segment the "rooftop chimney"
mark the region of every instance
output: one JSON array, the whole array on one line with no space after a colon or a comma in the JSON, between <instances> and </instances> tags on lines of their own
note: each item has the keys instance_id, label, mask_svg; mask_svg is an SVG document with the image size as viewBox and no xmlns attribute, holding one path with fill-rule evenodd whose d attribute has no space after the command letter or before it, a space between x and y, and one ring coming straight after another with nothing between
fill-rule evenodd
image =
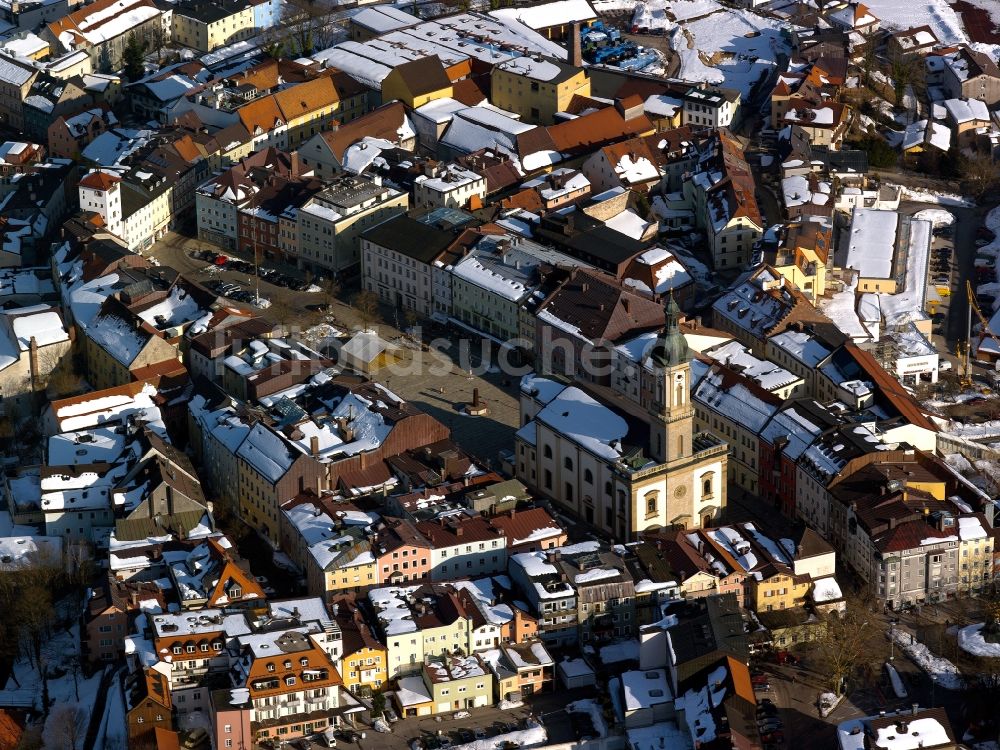
<instances>
[{"instance_id":1,"label":"rooftop chimney","mask_svg":"<svg viewBox=\"0 0 1000 750\"><path fill-rule=\"evenodd\" d=\"M310 437L310 452L313 457L317 457L319 452L319 443L318 436L314 435Z\"/></svg>"},{"instance_id":2,"label":"rooftop chimney","mask_svg":"<svg viewBox=\"0 0 1000 750\"><path fill-rule=\"evenodd\" d=\"M581 30L579 21L573 22L571 54L569 62L573 67L582 68Z\"/></svg>"}]
</instances>

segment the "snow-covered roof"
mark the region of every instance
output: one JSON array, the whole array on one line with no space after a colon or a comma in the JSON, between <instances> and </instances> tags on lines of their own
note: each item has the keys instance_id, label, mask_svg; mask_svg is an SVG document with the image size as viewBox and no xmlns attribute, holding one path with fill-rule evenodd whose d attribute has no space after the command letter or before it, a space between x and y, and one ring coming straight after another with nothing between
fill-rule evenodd
<instances>
[{"instance_id":1,"label":"snow-covered roof","mask_svg":"<svg viewBox=\"0 0 1000 750\"><path fill-rule=\"evenodd\" d=\"M665 670L661 669L629 671L622 673L620 677L624 695L624 706L627 713L646 709L651 709L655 706L671 702L673 698L667 679Z\"/></svg>"},{"instance_id":2,"label":"snow-covered roof","mask_svg":"<svg viewBox=\"0 0 1000 750\"><path fill-rule=\"evenodd\" d=\"M728 367L754 380L763 388L770 391L776 390L800 380L798 376L770 361L758 358L751 354L748 348L736 341L729 341L706 351L708 355L724 364Z\"/></svg>"},{"instance_id":3,"label":"snow-covered roof","mask_svg":"<svg viewBox=\"0 0 1000 750\"><path fill-rule=\"evenodd\" d=\"M504 8L491 11L491 15L498 18L515 20L535 30L571 24L576 21L588 21L597 17L594 9L587 0L557 0L540 5L511 8Z\"/></svg>"},{"instance_id":4,"label":"snow-covered roof","mask_svg":"<svg viewBox=\"0 0 1000 750\"><path fill-rule=\"evenodd\" d=\"M692 364L693 399L709 409L743 426L757 435L777 409L776 405L765 400L754 392L743 382L730 382L716 364L708 368L696 359Z\"/></svg>"},{"instance_id":5,"label":"snow-covered roof","mask_svg":"<svg viewBox=\"0 0 1000 750\"><path fill-rule=\"evenodd\" d=\"M988 107L985 102L977 99L947 99L942 103L946 110L949 117L959 124L961 124L975 120L989 121L990 119Z\"/></svg>"},{"instance_id":6,"label":"snow-covered roof","mask_svg":"<svg viewBox=\"0 0 1000 750\"><path fill-rule=\"evenodd\" d=\"M575 386L569 386L563 390L536 415L536 420L600 458L616 462L622 455L622 441L628 433L628 425L622 417Z\"/></svg>"},{"instance_id":7,"label":"snow-covered roof","mask_svg":"<svg viewBox=\"0 0 1000 750\"><path fill-rule=\"evenodd\" d=\"M781 349L809 368L815 368L831 354L831 350L821 343L815 335L801 331L787 330L770 338L769 343Z\"/></svg>"},{"instance_id":8,"label":"snow-covered roof","mask_svg":"<svg viewBox=\"0 0 1000 750\"><path fill-rule=\"evenodd\" d=\"M837 600L843 598L843 594L837 581L833 575L815 580L812 592L812 598L816 604Z\"/></svg>"},{"instance_id":9,"label":"snow-covered roof","mask_svg":"<svg viewBox=\"0 0 1000 750\"><path fill-rule=\"evenodd\" d=\"M846 259L844 267L856 269L862 277L887 279L893 277L893 261L899 215L894 211L877 210L858 207L854 209L853 213Z\"/></svg>"},{"instance_id":10,"label":"snow-covered roof","mask_svg":"<svg viewBox=\"0 0 1000 750\"><path fill-rule=\"evenodd\" d=\"M237 456L243 459L259 473L272 483L276 483L290 468L294 458L283 439L259 423L252 427L237 451Z\"/></svg>"},{"instance_id":11,"label":"snow-covered roof","mask_svg":"<svg viewBox=\"0 0 1000 750\"><path fill-rule=\"evenodd\" d=\"M117 315L104 315L94 319L86 330L87 334L94 342L102 347L116 360L127 367L131 365L149 340L149 335L145 333L140 334L133 323Z\"/></svg>"}]
</instances>

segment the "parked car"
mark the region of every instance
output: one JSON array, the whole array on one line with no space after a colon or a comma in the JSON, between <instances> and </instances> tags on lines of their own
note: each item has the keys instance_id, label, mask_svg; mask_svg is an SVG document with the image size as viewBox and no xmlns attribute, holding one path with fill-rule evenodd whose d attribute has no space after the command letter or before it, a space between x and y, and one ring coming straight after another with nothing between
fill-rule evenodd
<instances>
[{"instance_id":1,"label":"parked car","mask_svg":"<svg viewBox=\"0 0 1000 750\"><path fill-rule=\"evenodd\" d=\"M953 367L952 361L941 359L939 361L939 371L950 371Z\"/></svg>"},{"instance_id":2,"label":"parked car","mask_svg":"<svg viewBox=\"0 0 1000 750\"><path fill-rule=\"evenodd\" d=\"M481 727L474 728L474 737L477 741L485 738L487 733L485 729Z\"/></svg>"},{"instance_id":3,"label":"parked car","mask_svg":"<svg viewBox=\"0 0 1000 750\"><path fill-rule=\"evenodd\" d=\"M940 276L935 276L933 280L935 284L942 285L949 285L951 280L949 276L939 275Z\"/></svg>"},{"instance_id":4,"label":"parked car","mask_svg":"<svg viewBox=\"0 0 1000 750\"><path fill-rule=\"evenodd\" d=\"M933 232L934 236L941 237L950 237L953 235L954 231L953 227L949 225L944 226L934 227Z\"/></svg>"},{"instance_id":5,"label":"parked car","mask_svg":"<svg viewBox=\"0 0 1000 750\"><path fill-rule=\"evenodd\" d=\"M753 685L753 690L761 692L771 692L771 685L767 682L763 683L758 683Z\"/></svg>"}]
</instances>

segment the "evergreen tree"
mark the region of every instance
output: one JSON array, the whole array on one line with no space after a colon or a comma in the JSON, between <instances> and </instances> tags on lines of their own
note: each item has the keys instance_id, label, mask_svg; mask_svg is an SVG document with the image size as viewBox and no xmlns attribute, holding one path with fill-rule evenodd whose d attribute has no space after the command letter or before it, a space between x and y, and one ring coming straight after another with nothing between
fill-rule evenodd
<instances>
[{"instance_id":1,"label":"evergreen tree","mask_svg":"<svg viewBox=\"0 0 1000 750\"><path fill-rule=\"evenodd\" d=\"M144 64L144 56L145 46L134 33L129 35L124 49L122 58L124 69L124 73L130 82L134 82L144 77L145 73Z\"/></svg>"}]
</instances>

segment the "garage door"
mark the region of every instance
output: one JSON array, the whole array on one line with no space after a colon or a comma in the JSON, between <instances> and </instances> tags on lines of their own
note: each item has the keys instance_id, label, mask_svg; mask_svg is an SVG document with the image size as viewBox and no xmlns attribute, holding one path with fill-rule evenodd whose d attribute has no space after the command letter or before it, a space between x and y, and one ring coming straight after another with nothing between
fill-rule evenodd
<instances>
[{"instance_id":1,"label":"garage door","mask_svg":"<svg viewBox=\"0 0 1000 750\"><path fill-rule=\"evenodd\" d=\"M483 696L477 696L474 700L474 707L483 707L487 705L487 698L484 694Z\"/></svg>"},{"instance_id":2,"label":"garage door","mask_svg":"<svg viewBox=\"0 0 1000 750\"><path fill-rule=\"evenodd\" d=\"M451 706L450 702L442 702L437 705L437 713L446 713L451 710Z\"/></svg>"}]
</instances>

